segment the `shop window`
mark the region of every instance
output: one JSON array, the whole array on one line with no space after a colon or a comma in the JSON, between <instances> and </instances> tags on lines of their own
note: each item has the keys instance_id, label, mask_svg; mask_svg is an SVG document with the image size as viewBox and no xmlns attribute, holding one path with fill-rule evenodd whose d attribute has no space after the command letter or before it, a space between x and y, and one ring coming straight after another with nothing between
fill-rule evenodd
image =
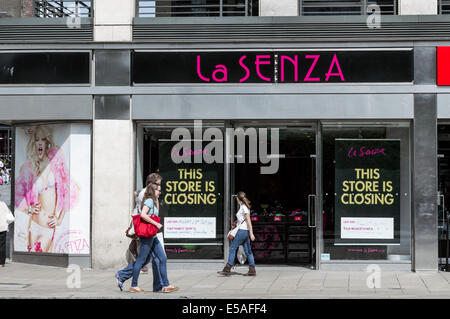
<instances>
[{"instance_id":1,"label":"shop window","mask_svg":"<svg viewBox=\"0 0 450 319\"><path fill-rule=\"evenodd\" d=\"M137 13L138 17L215 17L219 16L223 17L232 16L258 16L259 6L257 0L181 0L173 1L157 0L153 1L143 0L137 0Z\"/></svg>"},{"instance_id":2,"label":"shop window","mask_svg":"<svg viewBox=\"0 0 450 319\"><path fill-rule=\"evenodd\" d=\"M4 202L11 210L11 196L12 174L12 147L13 143L12 132L12 127L4 125L0 125L0 200ZM10 237L13 231L11 231L6 234L6 258L11 258L10 245ZM13 223L9 226L11 230L13 227Z\"/></svg>"},{"instance_id":3,"label":"shop window","mask_svg":"<svg viewBox=\"0 0 450 319\"><path fill-rule=\"evenodd\" d=\"M410 195L409 132L408 123L361 125L346 125L325 124L323 128L323 233L322 262L332 260L386 260L394 262L411 262L411 218Z\"/></svg>"},{"instance_id":4,"label":"shop window","mask_svg":"<svg viewBox=\"0 0 450 319\"><path fill-rule=\"evenodd\" d=\"M450 14L450 1L446 0L438 0L438 14Z\"/></svg>"},{"instance_id":5,"label":"shop window","mask_svg":"<svg viewBox=\"0 0 450 319\"><path fill-rule=\"evenodd\" d=\"M88 18L93 16L93 0L73 1L75 0L64 0L50 1L34 0L33 3L34 16L42 18L54 18L75 17L79 17Z\"/></svg>"},{"instance_id":6,"label":"shop window","mask_svg":"<svg viewBox=\"0 0 450 319\"><path fill-rule=\"evenodd\" d=\"M445 123L438 125L438 193L439 197L438 216L438 250L439 264L442 270L450 271L449 265L450 243L448 234L449 232L449 213L448 206L450 202L450 128L450 124Z\"/></svg>"},{"instance_id":7,"label":"shop window","mask_svg":"<svg viewBox=\"0 0 450 319\"><path fill-rule=\"evenodd\" d=\"M162 177L162 193L160 199L160 215L162 219L165 249L169 259L222 259L224 255L223 247L224 231L224 212L223 199L224 171L223 163L194 163L194 154L202 154L207 151L205 147L209 142L201 141L199 147L194 141L194 130L187 127L192 137L190 146L179 149L176 142L171 139L172 132L175 127L162 129L150 128L144 128L142 141L143 167L142 175L144 184L145 177L152 172L158 172ZM180 160L185 161L177 164L172 160L173 156ZM189 157L192 163L186 163Z\"/></svg>"},{"instance_id":8,"label":"shop window","mask_svg":"<svg viewBox=\"0 0 450 319\"><path fill-rule=\"evenodd\" d=\"M77 17L88 18L93 16L93 0L57 0L53 1L35 0L2 0L0 3L0 18L29 18L33 17L42 18L54 18Z\"/></svg>"},{"instance_id":9,"label":"shop window","mask_svg":"<svg viewBox=\"0 0 450 319\"><path fill-rule=\"evenodd\" d=\"M342 15L363 15L370 14L371 11L367 12L367 8L371 5L377 5L382 15L397 15L397 0L348 0L344 1L340 0L299 0L300 8L300 15L307 16L319 16Z\"/></svg>"},{"instance_id":10,"label":"shop window","mask_svg":"<svg viewBox=\"0 0 450 319\"><path fill-rule=\"evenodd\" d=\"M90 84L90 52L42 52L6 53L0 53L0 63L3 67L0 71L0 84L10 84L14 85L23 84L81 84Z\"/></svg>"}]
</instances>

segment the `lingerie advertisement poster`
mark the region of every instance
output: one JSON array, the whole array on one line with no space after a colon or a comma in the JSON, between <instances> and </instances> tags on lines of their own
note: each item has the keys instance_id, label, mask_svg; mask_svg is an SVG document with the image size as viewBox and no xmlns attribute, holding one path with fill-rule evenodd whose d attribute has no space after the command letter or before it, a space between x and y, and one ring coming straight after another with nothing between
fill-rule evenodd
<instances>
[{"instance_id":1,"label":"lingerie advertisement poster","mask_svg":"<svg viewBox=\"0 0 450 319\"><path fill-rule=\"evenodd\" d=\"M335 245L341 245L349 244L354 245L400 245L400 141L384 139L336 139L335 158L335 187L336 191L335 202Z\"/></svg>"},{"instance_id":2,"label":"lingerie advertisement poster","mask_svg":"<svg viewBox=\"0 0 450 319\"><path fill-rule=\"evenodd\" d=\"M74 254L81 255L90 254L90 204L91 130L89 125L83 124L59 124L55 125L44 125L22 126L16 128L15 163L15 183L14 202L15 206L14 251L19 252L67 254Z\"/></svg>"}]
</instances>

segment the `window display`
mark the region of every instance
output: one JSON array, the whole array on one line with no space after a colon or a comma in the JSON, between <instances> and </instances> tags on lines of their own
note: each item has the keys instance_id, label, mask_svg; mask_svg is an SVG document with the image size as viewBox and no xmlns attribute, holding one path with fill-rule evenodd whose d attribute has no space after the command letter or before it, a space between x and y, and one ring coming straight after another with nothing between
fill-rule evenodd
<instances>
[{"instance_id":1,"label":"window display","mask_svg":"<svg viewBox=\"0 0 450 319\"><path fill-rule=\"evenodd\" d=\"M194 163L194 155L208 151L206 147L207 142L203 143L199 149L194 149L197 144L192 141L187 141L190 146L182 149L177 149L177 141L171 139L172 128L162 129L145 128L144 154L150 154L144 157L145 177L151 172L156 172L163 176L160 213L162 219L165 248L168 258L177 259L216 259L223 258L223 163ZM176 163L172 160L181 157L186 160ZM191 161L185 159L193 157Z\"/></svg>"},{"instance_id":2,"label":"window display","mask_svg":"<svg viewBox=\"0 0 450 319\"><path fill-rule=\"evenodd\" d=\"M411 210L409 192L410 187L409 138L409 123L358 124L344 123L337 124L325 123L323 129L323 235L321 260L326 262L336 260L389 260L395 262L411 262Z\"/></svg>"}]
</instances>

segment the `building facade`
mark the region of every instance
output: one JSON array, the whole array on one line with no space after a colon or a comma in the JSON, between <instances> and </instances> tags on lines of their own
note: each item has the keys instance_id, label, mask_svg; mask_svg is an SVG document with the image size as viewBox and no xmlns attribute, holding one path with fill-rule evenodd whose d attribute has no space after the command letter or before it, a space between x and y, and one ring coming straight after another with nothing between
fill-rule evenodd
<instances>
[{"instance_id":1,"label":"building facade","mask_svg":"<svg viewBox=\"0 0 450 319\"><path fill-rule=\"evenodd\" d=\"M441 1L399 0L385 6L373 1L347 1L347 7L319 6L312 1L225 1L205 9L189 0L182 8L168 1L98 0L84 2L69 12L33 6L34 18L17 17L0 19L2 82L0 88L0 121L13 129L13 200L16 220L12 235L12 257L14 261L65 266L71 263L99 269L123 266L129 241L124 235L134 205L133 190L143 188L148 173L158 171L163 177L163 207L165 247L170 261L223 262L230 247L226 235L237 209L233 193L245 191L252 202L252 218L257 238L253 245L257 264L302 264L315 269L361 268L376 263L387 269L437 270L445 254L444 231L447 226L446 189L448 177L446 146L450 120L450 92L445 81L446 47L450 46L450 20ZM239 153L239 131L247 134L245 153ZM173 137L175 131L189 142L182 148ZM38 201L41 214L32 214ZM252 154L252 140L257 146Z\"/></svg>"}]
</instances>

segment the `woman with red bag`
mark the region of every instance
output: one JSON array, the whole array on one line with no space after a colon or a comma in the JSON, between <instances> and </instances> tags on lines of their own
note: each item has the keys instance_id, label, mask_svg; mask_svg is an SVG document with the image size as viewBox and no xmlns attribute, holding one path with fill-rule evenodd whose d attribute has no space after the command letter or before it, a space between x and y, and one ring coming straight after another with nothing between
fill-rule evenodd
<instances>
[{"instance_id":1,"label":"woman with red bag","mask_svg":"<svg viewBox=\"0 0 450 319\"><path fill-rule=\"evenodd\" d=\"M163 247L156 234L154 237L153 244L151 250L153 278L153 292L158 292L167 293L178 290L178 287L170 285L167 273L167 257ZM149 223L151 219L148 215L155 214L157 217L159 213L159 197L161 193L161 181L155 184L159 187L154 193L150 191L148 186L145 193L141 210L142 210L142 214L148 213L146 220ZM160 230L162 226L157 228Z\"/></svg>"},{"instance_id":2,"label":"woman with red bag","mask_svg":"<svg viewBox=\"0 0 450 319\"><path fill-rule=\"evenodd\" d=\"M138 282L139 274L143 266L148 264L152 255L152 250L154 247L154 240L158 237L154 236L149 238L143 237L139 237L140 244L138 257L134 263L130 264L123 269L117 272L115 276L117 281L117 285L122 292L123 288L123 283L132 276L132 282L130 290L132 292L146 292L138 287ZM160 179L147 185L143 202L141 208L140 218L144 221L153 225L158 229L162 228L162 225L149 217L153 214L157 216L159 211L159 204L156 200L157 205L149 205L149 201L148 199L153 198L157 199L161 192L161 179ZM146 207L146 200L147 200L147 206Z\"/></svg>"}]
</instances>

